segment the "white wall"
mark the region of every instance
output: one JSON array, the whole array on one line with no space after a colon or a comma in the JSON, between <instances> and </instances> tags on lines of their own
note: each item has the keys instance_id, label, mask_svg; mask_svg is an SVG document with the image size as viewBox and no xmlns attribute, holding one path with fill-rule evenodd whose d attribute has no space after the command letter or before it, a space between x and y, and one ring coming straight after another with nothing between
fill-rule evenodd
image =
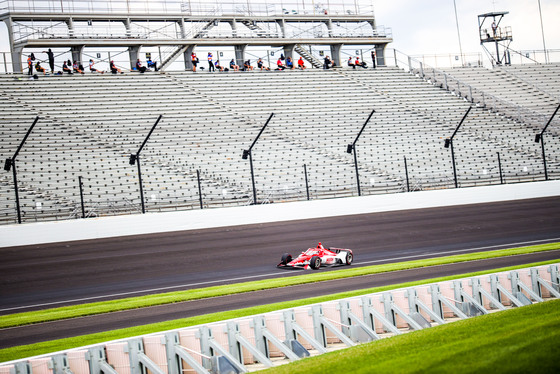
<instances>
[{"instance_id":1,"label":"white wall","mask_svg":"<svg viewBox=\"0 0 560 374\"><path fill-rule=\"evenodd\" d=\"M0 226L0 247L90 239L187 230L305 219L413 209L505 201L556 196L560 195L560 181L541 182L428 191L322 200L251 206L164 213L153 213L62 221Z\"/></svg>"}]
</instances>

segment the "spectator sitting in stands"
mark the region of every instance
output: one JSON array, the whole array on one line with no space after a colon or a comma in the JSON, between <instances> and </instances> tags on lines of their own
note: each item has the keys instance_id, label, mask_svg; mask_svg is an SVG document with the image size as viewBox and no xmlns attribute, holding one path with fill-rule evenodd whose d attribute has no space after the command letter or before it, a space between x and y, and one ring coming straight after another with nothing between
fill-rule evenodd
<instances>
[{"instance_id":1,"label":"spectator sitting in stands","mask_svg":"<svg viewBox=\"0 0 560 374\"><path fill-rule=\"evenodd\" d=\"M80 69L80 66L79 66L77 61L74 61L73 66L73 71L76 73L84 74L83 69L84 68Z\"/></svg>"},{"instance_id":2,"label":"spectator sitting in stands","mask_svg":"<svg viewBox=\"0 0 560 374\"><path fill-rule=\"evenodd\" d=\"M114 74L120 73L123 74L123 73L120 69L116 67L113 60L111 60L110 63L110 69L113 75Z\"/></svg>"},{"instance_id":3,"label":"spectator sitting in stands","mask_svg":"<svg viewBox=\"0 0 560 374\"><path fill-rule=\"evenodd\" d=\"M247 71L251 71L253 70L253 66L251 64L250 60L246 60L248 61L245 61L244 66L244 70Z\"/></svg>"},{"instance_id":4,"label":"spectator sitting in stands","mask_svg":"<svg viewBox=\"0 0 560 374\"><path fill-rule=\"evenodd\" d=\"M63 72L65 72L71 75L73 74L71 69L69 67L66 61L64 61L62 66Z\"/></svg>"},{"instance_id":5,"label":"spectator sitting in stands","mask_svg":"<svg viewBox=\"0 0 560 374\"><path fill-rule=\"evenodd\" d=\"M147 60L147 67L149 68L153 68L156 72L158 71L157 66L157 62L152 61L151 58Z\"/></svg>"},{"instance_id":6,"label":"spectator sitting in stands","mask_svg":"<svg viewBox=\"0 0 560 374\"><path fill-rule=\"evenodd\" d=\"M224 68L220 65L219 60L217 60L214 65L215 65L215 68L219 71L221 72L224 71Z\"/></svg>"},{"instance_id":7,"label":"spectator sitting in stands","mask_svg":"<svg viewBox=\"0 0 560 374\"><path fill-rule=\"evenodd\" d=\"M291 70L295 69L293 62L291 58L292 57L287 57L286 62L286 68Z\"/></svg>"},{"instance_id":8,"label":"spectator sitting in stands","mask_svg":"<svg viewBox=\"0 0 560 374\"><path fill-rule=\"evenodd\" d=\"M95 67L94 69L94 64L95 64L92 58L91 60L90 58L89 62L89 66L90 72L94 73L97 72L98 72L102 74L105 72L103 71L98 71Z\"/></svg>"},{"instance_id":9,"label":"spectator sitting in stands","mask_svg":"<svg viewBox=\"0 0 560 374\"><path fill-rule=\"evenodd\" d=\"M257 67L262 71L263 69L268 71L271 69L269 68L265 66L264 67L264 63L260 57L257 62Z\"/></svg>"},{"instance_id":10,"label":"spectator sitting in stands","mask_svg":"<svg viewBox=\"0 0 560 374\"><path fill-rule=\"evenodd\" d=\"M326 56L324 60L324 69L328 69L332 67L334 67L334 65L332 61L329 56Z\"/></svg>"},{"instance_id":11,"label":"spectator sitting in stands","mask_svg":"<svg viewBox=\"0 0 560 374\"><path fill-rule=\"evenodd\" d=\"M305 71L306 67L304 63L303 59L300 55L300 57L298 61L298 68Z\"/></svg>"},{"instance_id":12,"label":"spectator sitting in stands","mask_svg":"<svg viewBox=\"0 0 560 374\"><path fill-rule=\"evenodd\" d=\"M38 60L35 66L36 71L39 72L43 73L44 76L46 73L46 69L41 66L39 61Z\"/></svg>"},{"instance_id":13,"label":"spectator sitting in stands","mask_svg":"<svg viewBox=\"0 0 560 374\"><path fill-rule=\"evenodd\" d=\"M146 72L147 68L143 66L142 65L140 59L137 59L136 66L136 70L137 70L141 73L142 73Z\"/></svg>"},{"instance_id":14,"label":"spectator sitting in stands","mask_svg":"<svg viewBox=\"0 0 560 374\"><path fill-rule=\"evenodd\" d=\"M361 62L359 61L359 57L356 57L356 59L354 63L355 66L357 66L361 67L365 69L367 68L367 64L365 62Z\"/></svg>"},{"instance_id":15,"label":"spectator sitting in stands","mask_svg":"<svg viewBox=\"0 0 560 374\"><path fill-rule=\"evenodd\" d=\"M283 65L282 60L280 57L277 61L277 70L283 70L287 68L285 67L287 66Z\"/></svg>"},{"instance_id":16,"label":"spectator sitting in stands","mask_svg":"<svg viewBox=\"0 0 560 374\"><path fill-rule=\"evenodd\" d=\"M352 57L350 56L347 63L350 68L351 66L354 70L356 67L356 66L352 61Z\"/></svg>"},{"instance_id":17,"label":"spectator sitting in stands","mask_svg":"<svg viewBox=\"0 0 560 374\"><path fill-rule=\"evenodd\" d=\"M234 71L239 71L239 66L235 64L235 62L233 58L230 62L230 69Z\"/></svg>"}]
</instances>

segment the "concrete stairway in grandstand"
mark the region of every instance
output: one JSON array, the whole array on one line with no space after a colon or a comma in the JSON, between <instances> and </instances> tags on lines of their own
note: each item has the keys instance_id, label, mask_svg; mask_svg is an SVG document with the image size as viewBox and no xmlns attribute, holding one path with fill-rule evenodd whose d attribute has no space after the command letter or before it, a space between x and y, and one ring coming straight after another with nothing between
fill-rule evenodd
<instances>
[{"instance_id":1,"label":"concrete stairway in grandstand","mask_svg":"<svg viewBox=\"0 0 560 374\"><path fill-rule=\"evenodd\" d=\"M534 83L524 75L515 73L518 71L522 72L526 70L509 67L488 69L481 67L472 68L460 68L446 69L445 71L461 81L508 102L518 105L543 114L551 114L560 102L558 92L553 89L548 92L543 89L539 89L539 85L543 86L542 79L539 79L539 74L535 74L536 82ZM550 82L560 86L558 75L560 72L560 68L552 69L557 74L556 79L551 78ZM540 70L536 65L532 70ZM555 97L553 92L557 92Z\"/></svg>"}]
</instances>

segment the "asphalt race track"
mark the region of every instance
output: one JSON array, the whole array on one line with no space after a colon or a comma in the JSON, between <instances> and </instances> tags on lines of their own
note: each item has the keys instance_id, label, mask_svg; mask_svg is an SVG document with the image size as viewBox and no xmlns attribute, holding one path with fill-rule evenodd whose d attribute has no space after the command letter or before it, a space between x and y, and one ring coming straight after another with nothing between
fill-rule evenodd
<instances>
[{"instance_id":1,"label":"asphalt race track","mask_svg":"<svg viewBox=\"0 0 560 374\"><path fill-rule=\"evenodd\" d=\"M307 284L212 298L112 313L12 328L0 330L0 349L18 345L23 345L82 335L147 324L248 307L330 294L356 289L363 289L443 276L458 274L560 258L560 250L486 260L393 272L324 282L320 284Z\"/></svg>"},{"instance_id":2,"label":"asphalt race track","mask_svg":"<svg viewBox=\"0 0 560 374\"><path fill-rule=\"evenodd\" d=\"M392 212L202 230L6 248L0 248L0 313L5 314L58 306L166 291L171 291L271 277L298 275L301 271L287 271L274 268L283 252L296 253L320 241L327 246L350 248L355 251L355 266L394 262L460 253L560 241L560 197L505 202ZM336 287L324 287L311 284L296 288L291 287L272 293L253 293L201 301L149 308L129 314L123 312L106 315L101 319L89 318L10 329L0 330L0 347L11 346L207 313L266 303L426 278L537 261L560 258L560 253L551 253L461 264L429 270L418 270L396 273L388 278L379 275L347 282L337 282Z\"/></svg>"}]
</instances>

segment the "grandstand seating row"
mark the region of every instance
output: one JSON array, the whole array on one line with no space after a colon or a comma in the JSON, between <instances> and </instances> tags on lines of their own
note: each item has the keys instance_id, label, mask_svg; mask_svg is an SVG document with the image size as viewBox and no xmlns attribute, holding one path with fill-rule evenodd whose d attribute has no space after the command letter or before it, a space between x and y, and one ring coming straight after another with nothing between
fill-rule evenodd
<instances>
[{"instance_id":1,"label":"grandstand seating row","mask_svg":"<svg viewBox=\"0 0 560 374\"><path fill-rule=\"evenodd\" d=\"M198 209L200 204L196 171L200 171L203 206L224 206L252 203L252 185L248 160L241 159L243 149L247 149L271 113L276 114L252 151L259 203L306 199L304 164L307 169L307 180L311 199L357 195L353 156L345 152L372 110L376 111L356 145L363 194L403 192L407 189L404 158L406 157L410 190L453 187L453 175L450 151L442 146L471 104L449 92L396 68L383 68L375 70L361 70L225 73L216 74L183 72L110 75L52 76L31 80L15 75L0 76L0 117L5 125L0 129L2 158L11 157L36 115L41 118L17 159L18 182L24 220L62 219L80 216L78 178L82 177L85 204L88 216L140 211L137 169L129 163L128 155L135 153L159 115L164 116L140 155L147 210ZM453 141L460 186L500 183L497 155L499 151L503 178L506 183L543 179L543 166L540 145L534 142L535 129L475 106ZM15 222L15 209L12 176L4 172L0 177L0 222ZM551 135L546 138L549 173L554 177L560 173L558 136Z\"/></svg>"}]
</instances>

